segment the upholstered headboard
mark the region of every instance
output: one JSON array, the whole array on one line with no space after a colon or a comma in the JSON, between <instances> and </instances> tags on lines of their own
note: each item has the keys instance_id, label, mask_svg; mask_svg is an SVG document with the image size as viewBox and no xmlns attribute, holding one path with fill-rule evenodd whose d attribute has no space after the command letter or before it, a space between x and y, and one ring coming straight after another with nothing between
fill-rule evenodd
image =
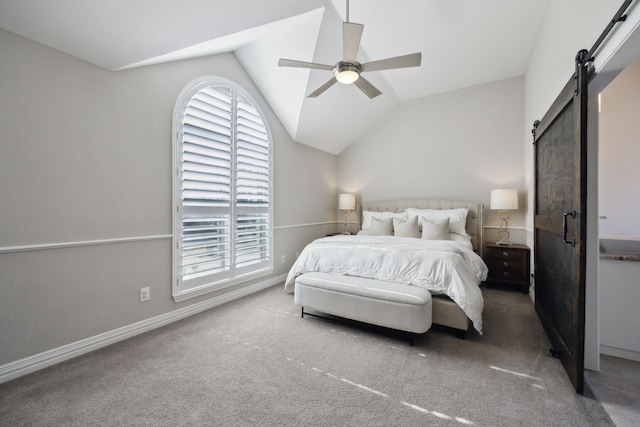
<instances>
[{"instance_id":1,"label":"upholstered headboard","mask_svg":"<svg viewBox=\"0 0 640 427\"><path fill-rule=\"evenodd\" d=\"M474 251L482 256L484 235L483 236L484 227L483 223L484 217L484 208L482 203L438 200L398 200L394 201L363 202L359 216L360 225L362 222L362 211L380 211L403 212L406 208L435 209L446 209L467 208L468 212L466 220L466 232L470 235Z\"/></svg>"}]
</instances>

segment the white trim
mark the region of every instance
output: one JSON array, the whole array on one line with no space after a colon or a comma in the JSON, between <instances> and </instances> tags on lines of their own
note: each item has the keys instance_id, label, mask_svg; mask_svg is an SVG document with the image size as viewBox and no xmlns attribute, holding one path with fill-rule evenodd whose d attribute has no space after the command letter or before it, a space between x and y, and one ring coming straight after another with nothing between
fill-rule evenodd
<instances>
[{"instance_id":1,"label":"white trim","mask_svg":"<svg viewBox=\"0 0 640 427\"><path fill-rule=\"evenodd\" d=\"M329 221L327 222L307 223L301 224L297 224L280 226L276 226L275 225L274 230L283 229L287 229L294 228L311 226L324 225L330 225L341 224L345 221ZM354 225L357 222L353 222Z\"/></svg>"},{"instance_id":2,"label":"white trim","mask_svg":"<svg viewBox=\"0 0 640 427\"><path fill-rule=\"evenodd\" d=\"M607 240L605 239L612 240L635 241L640 241L640 236L626 235L600 235L599 238L601 240Z\"/></svg>"},{"instance_id":3,"label":"white trim","mask_svg":"<svg viewBox=\"0 0 640 427\"><path fill-rule=\"evenodd\" d=\"M511 230L526 230L526 227L520 226L508 226L508 229ZM498 229L502 228L500 226L486 225L482 227L485 229Z\"/></svg>"},{"instance_id":4,"label":"white trim","mask_svg":"<svg viewBox=\"0 0 640 427\"><path fill-rule=\"evenodd\" d=\"M173 298L176 303L180 302L215 291L219 291L226 288L237 285L244 282L272 274L274 270L271 267L266 268L235 277L197 287L193 287L173 294Z\"/></svg>"},{"instance_id":5,"label":"white trim","mask_svg":"<svg viewBox=\"0 0 640 427\"><path fill-rule=\"evenodd\" d=\"M598 238L605 237L599 235L598 188L598 129L597 112L596 108L591 108L588 120L589 126L587 138L587 157L594 160L587 165L588 189L590 196L594 191L596 195L594 203L590 203L591 198L587 197L587 266L585 316L585 347L584 356L586 369L600 370L600 353L609 354L608 351L623 352L625 351L601 344L600 324L602 320L602 313L600 305L600 296L604 290L597 273L600 264L598 246ZM596 71L594 78L589 84L588 90L590 94L598 94L610 83L640 54L640 9L637 2L633 2L625 13L626 17L624 24L616 25L613 30L595 54L594 66ZM640 361L640 353L633 351L635 359L631 355L618 353L612 355L633 360ZM590 105L593 105L593 96L590 96ZM589 274L590 270L595 274Z\"/></svg>"},{"instance_id":6,"label":"white trim","mask_svg":"<svg viewBox=\"0 0 640 427\"><path fill-rule=\"evenodd\" d=\"M154 235L133 237L91 240L68 242L58 242L45 244L23 245L0 247L0 254L44 250L103 245L127 243L148 241L170 239L174 236L171 234L162 234L160 235ZM344 221L328 221L326 222L308 223L278 226L274 226L274 230L296 228L312 226L342 224Z\"/></svg>"},{"instance_id":7,"label":"white trim","mask_svg":"<svg viewBox=\"0 0 640 427\"><path fill-rule=\"evenodd\" d=\"M147 241L168 239L172 238L172 234L165 234L161 235L157 235L122 238L68 242L44 244L25 245L4 247L0 247L0 254L31 251L77 247L83 247L90 246L114 244Z\"/></svg>"},{"instance_id":8,"label":"white trim","mask_svg":"<svg viewBox=\"0 0 640 427\"><path fill-rule=\"evenodd\" d=\"M9 253L33 251L42 250L92 246L114 244L138 242L169 239L173 238L173 234L163 234L161 235L155 235L134 237L93 240L70 242L61 242L46 244L23 245L3 247L0 247L0 254ZM274 230L280 230L313 226L343 224L345 221L324 221L326 222L307 223L277 226L274 226ZM525 227L519 227L509 227L510 229L517 230L533 231ZM485 229L499 229L499 226L484 226ZM599 238L620 238L620 236L602 236ZM640 237L635 237L630 240L640 239ZM631 238L628 236L623 236L628 240ZM351 224L357 224L357 222L348 222Z\"/></svg>"},{"instance_id":9,"label":"white trim","mask_svg":"<svg viewBox=\"0 0 640 427\"><path fill-rule=\"evenodd\" d=\"M589 91L595 93L599 93L625 68L635 59L638 54L638 49L637 38L640 33L640 9L637 2L631 4L625 12L626 19L623 24L615 26L607 38L595 53L594 65L596 73L595 77L589 84Z\"/></svg>"},{"instance_id":10,"label":"white trim","mask_svg":"<svg viewBox=\"0 0 640 427\"><path fill-rule=\"evenodd\" d=\"M36 371L135 336L169 324L220 305L284 282L287 274L284 274L225 294L212 299L195 304L110 331L9 363L0 366L0 384Z\"/></svg>"},{"instance_id":11,"label":"white trim","mask_svg":"<svg viewBox=\"0 0 640 427\"><path fill-rule=\"evenodd\" d=\"M640 363L640 352L635 351L626 349L604 345L605 344L600 344L600 353L603 354L621 358L635 361Z\"/></svg>"}]
</instances>

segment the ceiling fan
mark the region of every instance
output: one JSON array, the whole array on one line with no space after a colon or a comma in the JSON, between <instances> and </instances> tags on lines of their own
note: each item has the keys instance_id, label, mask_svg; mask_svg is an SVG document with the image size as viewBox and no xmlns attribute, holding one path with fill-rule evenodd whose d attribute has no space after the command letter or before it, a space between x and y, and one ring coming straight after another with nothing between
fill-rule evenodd
<instances>
[{"instance_id":1,"label":"ceiling fan","mask_svg":"<svg viewBox=\"0 0 640 427\"><path fill-rule=\"evenodd\" d=\"M360 74L366 72L420 66L421 62L421 53L416 53L374 61L362 64L356 60L364 25L349 22L349 0L346 0L346 22L343 22L343 59L334 66L280 58L278 66L316 69L333 71L335 75L331 79L307 96L313 98L317 97L337 82L344 84L354 84L371 99L382 93Z\"/></svg>"}]
</instances>

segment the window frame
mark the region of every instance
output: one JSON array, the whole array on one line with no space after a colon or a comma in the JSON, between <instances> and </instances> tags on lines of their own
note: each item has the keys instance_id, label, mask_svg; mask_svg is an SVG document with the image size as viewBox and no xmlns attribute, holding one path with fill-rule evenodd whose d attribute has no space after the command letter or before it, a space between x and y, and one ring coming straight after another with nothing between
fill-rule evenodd
<instances>
[{"instance_id":1,"label":"window frame","mask_svg":"<svg viewBox=\"0 0 640 427\"><path fill-rule=\"evenodd\" d=\"M172 230L172 295L175 302L198 296L254 279L272 274L274 270L274 216L273 203L274 197L273 138L266 116L260 106L246 89L231 80L216 76L203 76L192 81L185 86L179 95L174 108L172 138L173 152L172 171ZM266 130L269 144L269 190L268 213L268 259L257 268L244 267L236 268L236 259L231 258L230 273L221 278L194 286L185 287L181 268L183 232L182 172L183 130L183 121L187 108L193 97L201 91L211 86L224 86L231 89L233 104L237 104L240 95L245 98L258 113ZM236 245L236 213L238 205L235 195L237 190L236 185L237 161L238 157L236 132L234 129L231 145L231 171L232 177L230 211L231 242L230 255L234 258ZM232 127L236 129L238 112L234 107L232 117L233 123Z\"/></svg>"}]
</instances>

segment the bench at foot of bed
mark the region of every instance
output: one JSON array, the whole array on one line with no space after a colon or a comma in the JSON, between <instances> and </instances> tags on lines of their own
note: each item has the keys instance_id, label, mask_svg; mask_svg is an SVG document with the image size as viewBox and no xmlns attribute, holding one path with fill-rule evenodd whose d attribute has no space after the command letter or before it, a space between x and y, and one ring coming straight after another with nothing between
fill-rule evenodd
<instances>
[{"instance_id":1,"label":"bench at foot of bed","mask_svg":"<svg viewBox=\"0 0 640 427\"><path fill-rule=\"evenodd\" d=\"M458 338L465 339L468 330L471 328L471 322L462 309L453 301L445 295L433 295L431 299L431 320L433 324L443 326L453 331ZM311 286L315 283L328 282L343 283L343 287L333 292L344 294L344 286L348 286L348 282L352 279L359 279L354 277L325 273L307 273L296 278L296 290L298 286L297 281L302 280L303 286L307 287ZM308 299L312 293L306 293L303 291L305 302L304 306L331 314L329 306L326 311L315 306L320 304ZM348 311L346 314L336 314L337 316L359 320L349 316ZM375 282L388 283L371 279L361 279L364 280L371 280ZM422 289L408 285L402 285L414 289ZM318 277L321 281L313 280L314 277ZM294 291L297 296L295 298L299 298L298 292ZM296 299L296 303L300 305L299 300ZM392 284L392 286L397 286L397 284ZM327 304L323 300L322 304ZM313 276L318 274L321 276ZM325 298L332 298L328 296Z\"/></svg>"},{"instance_id":2,"label":"bench at foot of bed","mask_svg":"<svg viewBox=\"0 0 640 427\"><path fill-rule=\"evenodd\" d=\"M298 277L295 282L294 299L295 303L303 307L303 314L305 307L336 316L384 327L417 334L422 334L430 329L432 322L432 301L431 294L426 290L418 287L370 279L325 273L308 273Z\"/></svg>"}]
</instances>

